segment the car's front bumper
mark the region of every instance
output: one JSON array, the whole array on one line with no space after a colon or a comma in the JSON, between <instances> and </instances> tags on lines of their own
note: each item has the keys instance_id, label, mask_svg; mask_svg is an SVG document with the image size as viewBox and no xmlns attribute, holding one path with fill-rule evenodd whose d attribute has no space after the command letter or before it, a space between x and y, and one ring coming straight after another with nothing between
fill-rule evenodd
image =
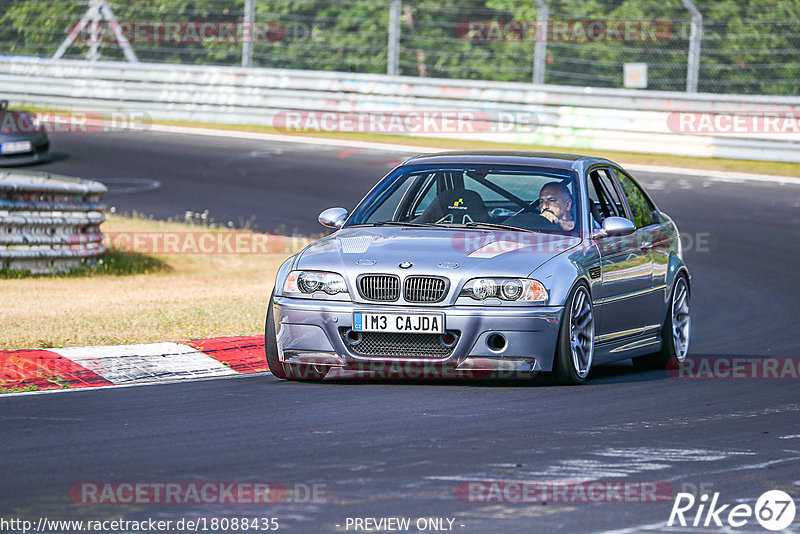
<instances>
[{"instance_id":1,"label":"car's front bumper","mask_svg":"<svg viewBox=\"0 0 800 534\"><path fill-rule=\"evenodd\" d=\"M12 136L0 136L0 143L19 141L31 141L31 151L6 154L0 153L0 167L26 165L35 163L46 162L50 160L50 145L48 136L43 133L38 133L22 136L18 135Z\"/></svg>"},{"instance_id":2,"label":"car's front bumper","mask_svg":"<svg viewBox=\"0 0 800 534\"><path fill-rule=\"evenodd\" d=\"M452 306L438 308L424 307L403 307L291 298L276 296L274 300L274 312L280 360L289 365L307 365L378 374L393 374L403 376L431 371L433 376L455 373L471 373L474 377L497 372L526 372L551 371L559 330L563 307L526 307ZM353 311L397 313L408 312L444 312L446 331L459 331L459 340L448 356L441 357L417 357L366 355L356 353L343 337L342 332L353 327ZM500 334L506 339L503 350L491 350L486 340L493 334Z\"/></svg>"}]
</instances>

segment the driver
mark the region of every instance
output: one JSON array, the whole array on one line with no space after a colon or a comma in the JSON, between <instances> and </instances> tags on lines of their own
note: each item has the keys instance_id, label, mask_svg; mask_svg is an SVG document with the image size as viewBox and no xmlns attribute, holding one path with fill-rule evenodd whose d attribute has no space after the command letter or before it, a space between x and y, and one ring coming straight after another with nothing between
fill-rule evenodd
<instances>
[{"instance_id":1,"label":"driver","mask_svg":"<svg viewBox=\"0 0 800 534\"><path fill-rule=\"evenodd\" d=\"M573 201L569 190L566 185L560 182L551 182L544 185L541 189L539 195L539 207L541 215L549 221L563 230L569 231L574 229L575 223L573 212Z\"/></svg>"}]
</instances>

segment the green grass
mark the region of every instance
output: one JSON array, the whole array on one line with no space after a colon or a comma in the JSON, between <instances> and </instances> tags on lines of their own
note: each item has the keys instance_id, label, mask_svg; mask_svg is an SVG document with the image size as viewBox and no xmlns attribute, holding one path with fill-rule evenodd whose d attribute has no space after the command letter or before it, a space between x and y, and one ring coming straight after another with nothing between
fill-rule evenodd
<instances>
[{"instance_id":1,"label":"green grass","mask_svg":"<svg viewBox=\"0 0 800 534\"><path fill-rule=\"evenodd\" d=\"M0 279L51 278L70 278L92 276L126 276L167 272L171 269L167 263L155 257L142 254L111 250L100 258L96 266L81 268L76 268L56 273L32 273L28 271L12 269L0 269Z\"/></svg>"},{"instance_id":2,"label":"green grass","mask_svg":"<svg viewBox=\"0 0 800 534\"><path fill-rule=\"evenodd\" d=\"M38 386L31 386L16 388L8 388L0 387L0 394L9 393L29 392L33 391L37 391L39 390Z\"/></svg>"}]
</instances>

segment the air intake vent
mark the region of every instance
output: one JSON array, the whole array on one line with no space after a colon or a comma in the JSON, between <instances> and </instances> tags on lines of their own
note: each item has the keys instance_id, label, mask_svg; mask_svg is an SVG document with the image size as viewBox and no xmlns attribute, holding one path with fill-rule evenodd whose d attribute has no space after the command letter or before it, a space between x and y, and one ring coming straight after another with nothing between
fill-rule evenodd
<instances>
[{"instance_id":1,"label":"air intake vent","mask_svg":"<svg viewBox=\"0 0 800 534\"><path fill-rule=\"evenodd\" d=\"M600 278L602 273L601 268L600 266L596 266L589 269L589 274L591 279L595 279Z\"/></svg>"},{"instance_id":2,"label":"air intake vent","mask_svg":"<svg viewBox=\"0 0 800 534\"><path fill-rule=\"evenodd\" d=\"M386 274L388 275L363 275L357 279L357 284L360 295L367 300L389 302L398 300L400 284L399 277Z\"/></svg>"},{"instance_id":3,"label":"air intake vent","mask_svg":"<svg viewBox=\"0 0 800 534\"><path fill-rule=\"evenodd\" d=\"M341 328L340 332L345 343L351 351L360 356L370 356L390 358L420 358L443 359L448 357L454 352L455 344L448 346L442 343L442 336L435 334L419 334L397 333L367 332L362 333L362 340L357 345L353 345L348 342L346 336L347 328ZM457 341L460 331L448 331Z\"/></svg>"},{"instance_id":4,"label":"air intake vent","mask_svg":"<svg viewBox=\"0 0 800 534\"><path fill-rule=\"evenodd\" d=\"M405 283L404 297L407 302L420 303L434 303L442 301L445 297L449 286L449 282L446 278L422 276L411 276L406 278Z\"/></svg>"}]
</instances>

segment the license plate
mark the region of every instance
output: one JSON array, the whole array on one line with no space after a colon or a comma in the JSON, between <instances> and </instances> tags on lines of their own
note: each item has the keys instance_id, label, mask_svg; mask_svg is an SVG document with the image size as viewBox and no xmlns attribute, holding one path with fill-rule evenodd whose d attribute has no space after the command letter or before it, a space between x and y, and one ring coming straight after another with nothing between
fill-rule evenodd
<instances>
[{"instance_id":1,"label":"license plate","mask_svg":"<svg viewBox=\"0 0 800 534\"><path fill-rule=\"evenodd\" d=\"M12 142L2 143L0 146L0 151L4 154L20 153L27 152L31 151L32 146L30 141L19 141L17 142Z\"/></svg>"},{"instance_id":2,"label":"license plate","mask_svg":"<svg viewBox=\"0 0 800 534\"><path fill-rule=\"evenodd\" d=\"M445 332L444 314L414 314L353 312L353 330L363 332L413 333L430 333L441 334Z\"/></svg>"}]
</instances>

